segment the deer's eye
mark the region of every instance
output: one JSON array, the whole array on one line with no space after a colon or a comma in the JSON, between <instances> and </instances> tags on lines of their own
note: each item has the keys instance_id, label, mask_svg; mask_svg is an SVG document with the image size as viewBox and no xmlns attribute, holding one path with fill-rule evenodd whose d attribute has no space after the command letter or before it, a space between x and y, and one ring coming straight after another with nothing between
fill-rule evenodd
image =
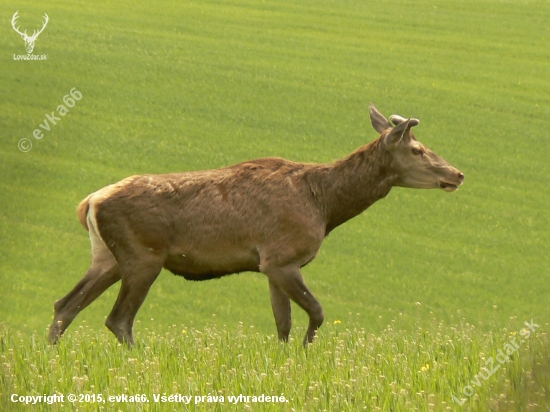
<instances>
[{"instance_id":1,"label":"deer's eye","mask_svg":"<svg viewBox=\"0 0 550 412\"><path fill-rule=\"evenodd\" d=\"M412 149L412 153L415 155L420 155L424 154L424 151L421 149L414 147Z\"/></svg>"}]
</instances>

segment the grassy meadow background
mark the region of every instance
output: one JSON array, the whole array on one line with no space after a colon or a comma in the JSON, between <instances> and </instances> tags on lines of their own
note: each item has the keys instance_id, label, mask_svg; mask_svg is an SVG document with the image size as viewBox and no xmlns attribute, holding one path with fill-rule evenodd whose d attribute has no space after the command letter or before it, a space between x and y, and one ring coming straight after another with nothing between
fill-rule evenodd
<instances>
[{"instance_id":1,"label":"grassy meadow background","mask_svg":"<svg viewBox=\"0 0 550 412\"><path fill-rule=\"evenodd\" d=\"M438 386L414 380L413 387L437 394L387 403L361 392L365 386L332 389L322 407L289 393L295 386L279 387L275 379L266 387L287 390L288 410L356 410L353 401L338 403L330 397L339 393L362 393L364 407L394 410L459 408L451 399L480 369L470 361L473 355L493 353L508 341L505 334L533 318L541 327L536 336L547 336L550 314L549 223L550 177L550 3L546 1L441 0L425 1L172 1L149 5L125 1L6 1L0 7L0 285L1 352L5 375L19 364L18 387L48 392L69 388L54 380L44 386L32 386L24 379L35 372L24 359L36 356L44 369L60 350L62 361L72 365L81 348L92 359L139 359L138 365L160 359L173 366L180 358L169 353L198 353L207 340L176 337L175 328L209 336L238 365L237 351L246 356L264 355L266 373L292 358L306 366L285 378L290 383L302 370L321 387L341 335L355 342L383 339L387 354L415 354L415 346L395 346L392 342L413 341L420 328L431 331L430 337L450 335L465 345L445 352L454 362ZM302 270L307 284L324 306L326 318L319 341L304 354L291 345L285 349L269 340L275 332L267 282L262 274L243 274L207 282L188 282L167 272L160 275L137 317L135 332L146 342L134 355L119 347L102 325L118 294L117 284L79 315L57 349L44 343L53 312L53 302L66 294L86 272L90 259L89 237L76 218L75 207L89 193L132 174L197 170L227 166L252 158L276 155L297 161L330 162L377 138L368 118L368 105L372 100L385 115L397 113L422 119L416 137L466 174L465 184L454 194L398 188L358 217L330 233L315 261ZM36 42L34 54L47 54L47 61L14 61L13 54L25 54L24 43L9 24L17 9L21 30L39 28L45 11L51 20ZM519 350L517 354L538 353L533 364L517 363L517 375L495 374L502 386L485 385L479 396L499 396L511 379L542 369L539 358L549 359L550 347L541 340L541 349ZM31 135L73 87L82 92L82 99L39 141ZM307 320L305 314L295 306L293 336L300 342ZM167 386L186 375L184 368L165 373ZM34 146L27 154L18 150L18 140L28 137ZM484 398L468 401L463 408L486 408ZM14 383L4 376L2 394L12 394ZM374 373L365 351L371 384L385 373ZM94 352L82 335L103 346L104 351ZM105 360L94 380L103 372L118 368ZM416 373L433 355L408 366ZM239 343L249 332L251 353ZM252 379L242 379L240 388L244 395ZM171 335L157 347L154 336ZM479 341L474 352L466 350L470 341ZM351 380L349 370L334 381ZM388 325L401 332L388 338ZM376 345L365 344L376 358ZM172 385L156 389L173 393ZM258 364L244 362L253 372ZM138 371L151 380L146 368Z\"/></svg>"}]
</instances>

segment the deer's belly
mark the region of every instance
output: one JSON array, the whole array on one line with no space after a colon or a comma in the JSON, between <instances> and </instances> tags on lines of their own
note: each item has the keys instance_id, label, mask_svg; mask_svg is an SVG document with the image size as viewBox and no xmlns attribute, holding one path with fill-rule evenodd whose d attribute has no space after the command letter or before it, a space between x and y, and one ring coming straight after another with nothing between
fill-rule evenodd
<instances>
[{"instance_id":1,"label":"deer's belly","mask_svg":"<svg viewBox=\"0 0 550 412\"><path fill-rule=\"evenodd\" d=\"M199 251L189 251L179 254L172 254L168 256L164 263L164 267L168 270L177 275L183 276L186 280L206 280L221 277L226 275L248 271L259 272L259 256L255 250L243 250L219 249L221 250Z\"/></svg>"}]
</instances>

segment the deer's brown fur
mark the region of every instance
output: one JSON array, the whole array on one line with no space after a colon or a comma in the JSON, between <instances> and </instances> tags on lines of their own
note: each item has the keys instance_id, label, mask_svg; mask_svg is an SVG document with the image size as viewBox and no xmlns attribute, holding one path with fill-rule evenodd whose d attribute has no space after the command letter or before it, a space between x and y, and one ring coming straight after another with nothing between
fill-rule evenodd
<instances>
[{"instance_id":1,"label":"deer's brown fur","mask_svg":"<svg viewBox=\"0 0 550 412\"><path fill-rule=\"evenodd\" d=\"M132 176L89 195L77 208L79 220L90 233L92 245L92 263L86 275L67 296L55 303L55 318L50 331L50 340L55 343L77 314L110 286L121 279L122 285L118 298L106 324L121 342L133 343L132 329L134 318L162 267L189 280L205 280L245 271L263 272L268 278L273 310L280 340L287 340L291 329L290 302L291 298L309 314L310 321L304 342L311 342L324 317L321 305L305 285L299 269L314 259L324 238L335 228L363 211L376 201L386 196L393 186L420 187L439 187L452 191L462 183L463 175L416 140L409 130L419 121L393 116L394 127L371 105L371 117L374 127L382 134L377 140L358 149L344 159L328 164L314 164L294 162L279 158L258 159L215 170L157 175Z\"/></svg>"}]
</instances>

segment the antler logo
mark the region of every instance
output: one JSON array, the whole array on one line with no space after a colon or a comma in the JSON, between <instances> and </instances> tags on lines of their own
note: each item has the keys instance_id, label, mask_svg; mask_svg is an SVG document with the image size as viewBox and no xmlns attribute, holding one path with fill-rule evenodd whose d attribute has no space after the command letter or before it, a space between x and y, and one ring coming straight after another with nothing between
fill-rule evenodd
<instances>
[{"instance_id":1,"label":"antler logo","mask_svg":"<svg viewBox=\"0 0 550 412\"><path fill-rule=\"evenodd\" d=\"M18 11L16 11L12 18L11 23L14 30L21 36L25 43L25 47L29 55L34 50L35 42L40 33L44 30L49 20L49 18L47 14L44 15L45 20L41 29L39 30L34 30L32 36L27 35L27 31L21 32L17 26L16 28L16 21L18 17Z\"/></svg>"}]
</instances>

